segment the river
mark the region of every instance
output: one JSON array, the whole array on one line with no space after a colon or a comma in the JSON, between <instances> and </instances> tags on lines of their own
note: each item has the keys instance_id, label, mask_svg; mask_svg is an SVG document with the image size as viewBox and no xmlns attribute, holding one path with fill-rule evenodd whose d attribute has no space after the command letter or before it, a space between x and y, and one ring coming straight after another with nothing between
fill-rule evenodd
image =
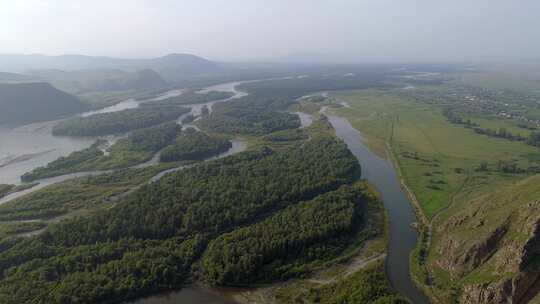
<instances>
[{"instance_id":1,"label":"river","mask_svg":"<svg viewBox=\"0 0 540 304\"><path fill-rule=\"evenodd\" d=\"M57 137L52 135L52 129L58 120L27 125L15 128L0 127L0 184L21 184L20 177L25 173L53 161L62 156L66 156L73 152L89 147L98 138ZM214 103L224 102L247 95L248 93L236 90L236 86L245 82L230 82L204 88L199 92L218 91L232 92L236 95L229 98L201 104L185 105L183 106L191 108L191 112L180 117L179 121L189 114L200 115L203 106L207 106L211 112ZM145 100L139 100L129 99L112 106L98 110L85 112L77 115L85 117L101 113L114 112L138 107L142 103L162 100L171 97L181 95L185 90L176 89L165 92L157 97ZM40 185L23 193L29 193L50 184L60 182L69 178L81 176L81 174L77 174L39 181ZM120 137L117 136L100 137L113 142ZM0 202L4 202L15 196L4 197Z\"/></svg>"},{"instance_id":2,"label":"river","mask_svg":"<svg viewBox=\"0 0 540 304\"><path fill-rule=\"evenodd\" d=\"M410 277L409 268L409 255L416 245L417 233L410 225L416 221L414 212L408 197L401 187L399 178L390 162L375 155L362 142L360 132L352 127L345 118L329 115L329 120L335 129L338 137L345 141L351 151L358 159L362 167L362 177L374 185L381 193L384 204L388 212L390 225L390 241L386 265L388 276L393 287L404 296L419 304L429 303L428 299L416 288ZM89 146L95 139L84 139L57 137L51 136L51 129L54 124L50 122L13 129L0 129L0 183L18 183L20 175L38 166L44 165L58 157ZM233 302L214 290L191 286L178 291L139 300L133 303L140 304L204 303L213 304L229 304ZM232 82L206 88L200 91L228 91L236 93L233 97L204 104L186 105L192 109L191 114L198 116L202 107L206 105L210 111L216 102L223 102L247 95L247 93L238 91L234 88L243 82ZM7 196L0 200L1 203L42 188L74 177L95 174L102 174L108 171L78 173L41 180L39 185L27 190ZM137 107L142 101L137 101L135 106L131 99L122 104L103 109L99 113L110 112ZM216 157L224 157L245 149L245 144L233 140L233 147L225 153ZM299 113L303 127L309 126L313 120L309 114ZM167 92L159 97L163 98L182 94L180 90ZM183 168L179 167L159 174L151 180L156 180L165 174Z\"/></svg>"},{"instance_id":3,"label":"river","mask_svg":"<svg viewBox=\"0 0 540 304\"><path fill-rule=\"evenodd\" d=\"M395 290L416 304L430 303L426 296L415 286L410 277L409 258L411 251L415 248L417 240L417 231L411 226L417 220L409 198L401 186L400 180L391 162L378 156L369 150L362 140L361 133L357 130L344 118L336 116L328 115L328 119L336 131L336 135L344 141L360 163L362 170L362 178L367 180L376 187L380 193L389 217L390 229L390 239L386 262L386 270L391 284Z\"/></svg>"},{"instance_id":4,"label":"river","mask_svg":"<svg viewBox=\"0 0 540 304\"><path fill-rule=\"evenodd\" d=\"M401 187L400 180L391 162L378 156L369 150L362 140L361 133L357 130L344 118L327 114L329 121L336 131L336 135L345 142L352 153L358 160L362 168L362 178L366 179L378 189L388 213L390 225L390 239L386 262L386 271L392 286L397 292L411 300L415 304L426 304L430 302L425 295L417 289L410 276L409 259L411 251L415 248L417 240L417 231L410 225L416 221L415 214L408 196ZM175 304L179 303L192 304L198 303L219 304L226 304L235 303L226 296L231 293L227 292L222 294L218 291L213 289L207 289L195 286L190 286L180 290L138 300L132 304ZM303 128L309 126L314 119L311 115L299 112Z\"/></svg>"}]
</instances>

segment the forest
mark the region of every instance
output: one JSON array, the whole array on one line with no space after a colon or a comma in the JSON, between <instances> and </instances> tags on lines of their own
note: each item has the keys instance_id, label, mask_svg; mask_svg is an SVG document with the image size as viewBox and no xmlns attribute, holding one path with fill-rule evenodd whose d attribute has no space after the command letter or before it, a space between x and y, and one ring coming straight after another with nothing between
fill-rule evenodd
<instances>
[{"instance_id":1,"label":"forest","mask_svg":"<svg viewBox=\"0 0 540 304\"><path fill-rule=\"evenodd\" d=\"M107 147L107 142L102 140L96 141L93 145L86 149L80 151L76 151L65 157L61 157L43 167L36 168L31 172L25 174L20 178L26 182L44 178L62 175L77 172L96 170L103 170L123 168L141 163L149 159L160 150L171 143L181 133L181 127L174 122L169 122L157 126L136 130L131 133L125 138L119 140L107 150L107 154L103 152L103 146Z\"/></svg>"},{"instance_id":2,"label":"forest","mask_svg":"<svg viewBox=\"0 0 540 304\"><path fill-rule=\"evenodd\" d=\"M259 97L274 98L278 97L285 98L292 100L314 92L342 90L384 88L393 86L385 81L388 80L388 73L383 70L372 70L365 68L361 70L357 70L353 73L347 74L313 75L269 80L246 83L239 86L239 89L247 91Z\"/></svg>"},{"instance_id":3,"label":"forest","mask_svg":"<svg viewBox=\"0 0 540 304\"><path fill-rule=\"evenodd\" d=\"M145 128L160 124L167 121L171 121L176 119L183 114L187 113L191 110L183 107L171 106L164 106L162 107L144 107L116 112L97 114L86 117L78 117L69 119L61 122L53 128L53 135L60 136L97 136L123 133L138 129Z\"/></svg>"},{"instance_id":4,"label":"forest","mask_svg":"<svg viewBox=\"0 0 540 304\"><path fill-rule=\"evenodd\" d=\"M344 210L355 210L351 202L347 202L347 188L339 188L359 178L360 167L344 143L330 136L320 136L288 150L277 152L268 148L240 153L230 157L205 163L167 175L158 181L147 185L121 199L112 206L95 212L85 217L75 217L50 226L42 235L23 239L5 239L0 242L0 272L2 276L0 283L0 302L21 303L40 301L50 303L91 303L98 302L117 303L161 290L177 288L192 276L191 267L203 254L209 241L224 233L252 224L276 226L278 220L293 217L306 220L313 214L321 218L330 217L337 226L327 225L322 232L317 225L305 224L305 234L293 235L298 248L312 248L318 235L327 238L350 228L351 216ZM329 202L329 208L310 208L309 204ZM315 199L320 195L331 191L337 192ZM268 236L277 239L279 234ZM291 208L299 203L298 208Z\"/></svg>"},{"instance_id":5,"label":"forest","mask_svg":"<svg viewBox=\"0 0 540 304\"><path fill-rule=\"evenodd\" d=\"M127 169L119 170L113 173L109 173L93 176L89 176L71 179L61 183L48 186L40 190L4 203L0 207L0 221L49 219L69 212L85 208L90 209L108 202L109 200L146 181L164 168L155 166L142 169Z\"/></svg>"},{"instance_id":6,"label":"forest","mask_svg":"<svg viewBox=\"0 0 540 304\"><path fill-rule=\"evenodd\" d=\"M290 141L307 140L309 137L309 135L301 129L291 129L289 130L285 130L274 132L263 137L263 139L268 141L275 142L286 142Z\"/></svg>"},{"instance_id":7,"label":"forest","mask_svg":"<svg viewBox=\"0 0 540 304\"><path fill-rule=\"evenodd\" d=\"M284 280L301 272L303 265L314 260L324 260L336 256L344 249L361 218L361 213L368 199L363 197L362 189L348 186L343 186L337 190L321 195L312 200L304 202L288 207L259 223L222 235L210 243L202 261L202 266L205 279L213 284L222 285L248 285L257 282L270 282L277 279Z\"/></svg>"},{"instance_id":8,"label":"forest","mask_svg":"<svg viewBox=\"0 0 540 304\"><path fill-rule=\"evenodd\" d=\"M189 91L184 93L177 96L171 97L157 101L153 101L141 104L144 106L160 106L183 105L189 105L203 103L211 102L212 101L223 100L234 96L234 93L230 92L211 91L204 93L197 92L193 91Z\"/></svg>"},{"instance_id":9,"label":"forest","mask_svg":"<svg viewBox=\"0 0 540 304\"><path fill-rule=\"evenodd\" d=\"M1 198L8 194L12 191L15 186L16 185L4 184L0 184L0 198Z\"/></svg>"},{"instance_id":10,"label":"forest","mask_svg":"<svg viewBox=\"0 0 540 304\"><path fill-rule=\"evenodd\" d=\"M226 103L217 104L213 106L213 111L208 115L203 116L197 123L201 128L215 132L235 134L245 134L262 135L281 130L298 128L300 125L300 121L297 115L284 112L292 103L291 99L281 98L273 98L252 96L248 96L237 100L233 100Z\"/></svg>"},{"instance_id":11,"label":"forest","mask_svg":"<svg viewBox=\"0 0 540 304\"><path fill-rule=\"evenodd\" d=\"M77 168L82 164L88 161L93 161L97 158L104 155L100 148L104 143L104 141L98 140L88 148L78 151L73 152L69 155L65 157L61 157L43 167L39 167L22 175L20 179L24 182L29 182L48 177L61 175L77 171Z\"/></svg>"},{"instance_id":12,"label":"forest","mask_svg":"<svg viewBox=\"0 0 540 304\"><path fill-rule=\"evenodd\" d=\"M189 127L181 133L175 140L174 143L163 149L160 154L160 162L171 162L185 160L201 160L207 157L212 156L226 151L233 146L229 140L213 137Z\"/></svg>"}]
</instances>

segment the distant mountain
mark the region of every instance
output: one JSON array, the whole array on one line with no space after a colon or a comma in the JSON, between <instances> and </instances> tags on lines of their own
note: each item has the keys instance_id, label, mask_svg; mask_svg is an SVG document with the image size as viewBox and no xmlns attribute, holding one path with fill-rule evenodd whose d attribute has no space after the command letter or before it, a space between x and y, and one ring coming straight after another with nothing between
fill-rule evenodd
<instances>
[{"instance_id":1,"label":"distant mountain","mask_svg":"<svg viewBox=\"0 0 540 304\"><path fill-rule=\"evenodd\" d=\"M30 76L20 74L12 73L0 72L0 82L4 83L9 82L9 83L24 82L32 81L34 79Z\"/></svg>"},{"instance_id":2,"label":"distant mountain","mask_svg":"<svg viewBox=\"0 0 540 304\"><path fill-rule=\"evenodd\" d=\"M188 54L170 54L163 57L146 59L128 59L105 57L96 57L81 55L62 55L58 56L36 55L0 55L0 71L21 72L29 70L54 69L70 71L76 70L93 69L120 69L133 71L144 69L152 69L162 75L175 75L202 74L214 72L219 70L219 64L194 55Z\"/></svg>"},{"instance_id":3,"label":"distant mountain","mask_svg":"<svg viewBox=\"0 0 540 304\"><path fill-rule=\"evenodd\" d=\"M20 124L51 120L57 119L72 114L83 111L84 107L80 100L73 96L57 89L47 83L21 83L19 84L0 84L0 124Z\"/></svg>"},{"instance_id":4,"label":"distant mountain","mask_svg":"<svg viewBox=\"0 0 540 304\"><path fill-rule=\"evenodd\" d=\"M132 72L128 72L116 69L93 69L91 70L78 70L74 71L52 70L37 70L27 71L28 74L45 82L49 82L59 89L75 94L97 91L117 91L136 90L155 89L167 86L168 84L158 73L150 69L146 69Z\"/></svg>"},{"instance_id":5,"label":"distant mountain","mask_svg":"<svg viewBox=\"0 0 540 304\"><path fill-rule=\"evenodd\" d=\"M113 79L104 83L104 87L102 87L102 90L119 90L142 89L148 89L161 88L167 85L167 83L158 73L153 70L149 69L146 69L127 74L126 77L117 80Z\"/></svg>"}]
</instances>

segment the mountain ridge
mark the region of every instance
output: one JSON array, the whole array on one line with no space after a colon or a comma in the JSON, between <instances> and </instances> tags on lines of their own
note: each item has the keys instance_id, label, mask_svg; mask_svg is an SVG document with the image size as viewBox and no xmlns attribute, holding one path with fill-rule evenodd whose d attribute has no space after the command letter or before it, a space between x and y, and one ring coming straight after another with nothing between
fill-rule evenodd
<instances>
[{"instance_id":1,"label":"mountain ridge","mask_svg":"<svg viewBox=\"0 0 540 304\"><path fill-rule=\"evenodd\" d=\"M150 58L121 58L98 56L93 56L73 54L59 55L30 54L26 55L12 54L0 54L0 71L11 72L23 72L30 69L34 70L51 69L65 70L69 71L73 70L92 69L111 69L115 68L132 70L153 69L160 73L160 70L174 69L186 73L197 74L211 72L219 70L219 64L215 62L192 54L176 53L172 53L160 57Z\"/></svg>"},{"instance_id":2,"label":"mountain ridge","mask_svg":"<svg viewBox=\"0 0 540 304\"><path fill-rule=\"evenodd\" d=\"M51 84L43 82L32 82L34 83L0 84L0 124L20 124L52 120L60 118L83 111L85 107L81 101L74 96L54 88Z\"/></svg>"}]
</instances>

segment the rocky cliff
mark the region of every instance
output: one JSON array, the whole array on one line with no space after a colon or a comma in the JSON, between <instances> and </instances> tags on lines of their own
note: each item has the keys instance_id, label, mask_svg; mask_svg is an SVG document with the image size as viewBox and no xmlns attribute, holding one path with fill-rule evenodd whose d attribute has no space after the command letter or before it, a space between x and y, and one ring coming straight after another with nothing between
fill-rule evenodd
<instances>
[{"instance_id":1,"label":"rocky cliff","mask_svg":"<svg viewBox=\"0 0 540 304\"><path fill-rule=\"evenodd\" d=\"M462 205L460 209L442 220L435 233L441 236L434 241L434 252L431 267L447 274L452 282L459 287L457 298L460 303L512 303L516 304L529 303L540 291L540 176L535 176L496 192L481 196Z\"/></svg>"}]
</instances>

